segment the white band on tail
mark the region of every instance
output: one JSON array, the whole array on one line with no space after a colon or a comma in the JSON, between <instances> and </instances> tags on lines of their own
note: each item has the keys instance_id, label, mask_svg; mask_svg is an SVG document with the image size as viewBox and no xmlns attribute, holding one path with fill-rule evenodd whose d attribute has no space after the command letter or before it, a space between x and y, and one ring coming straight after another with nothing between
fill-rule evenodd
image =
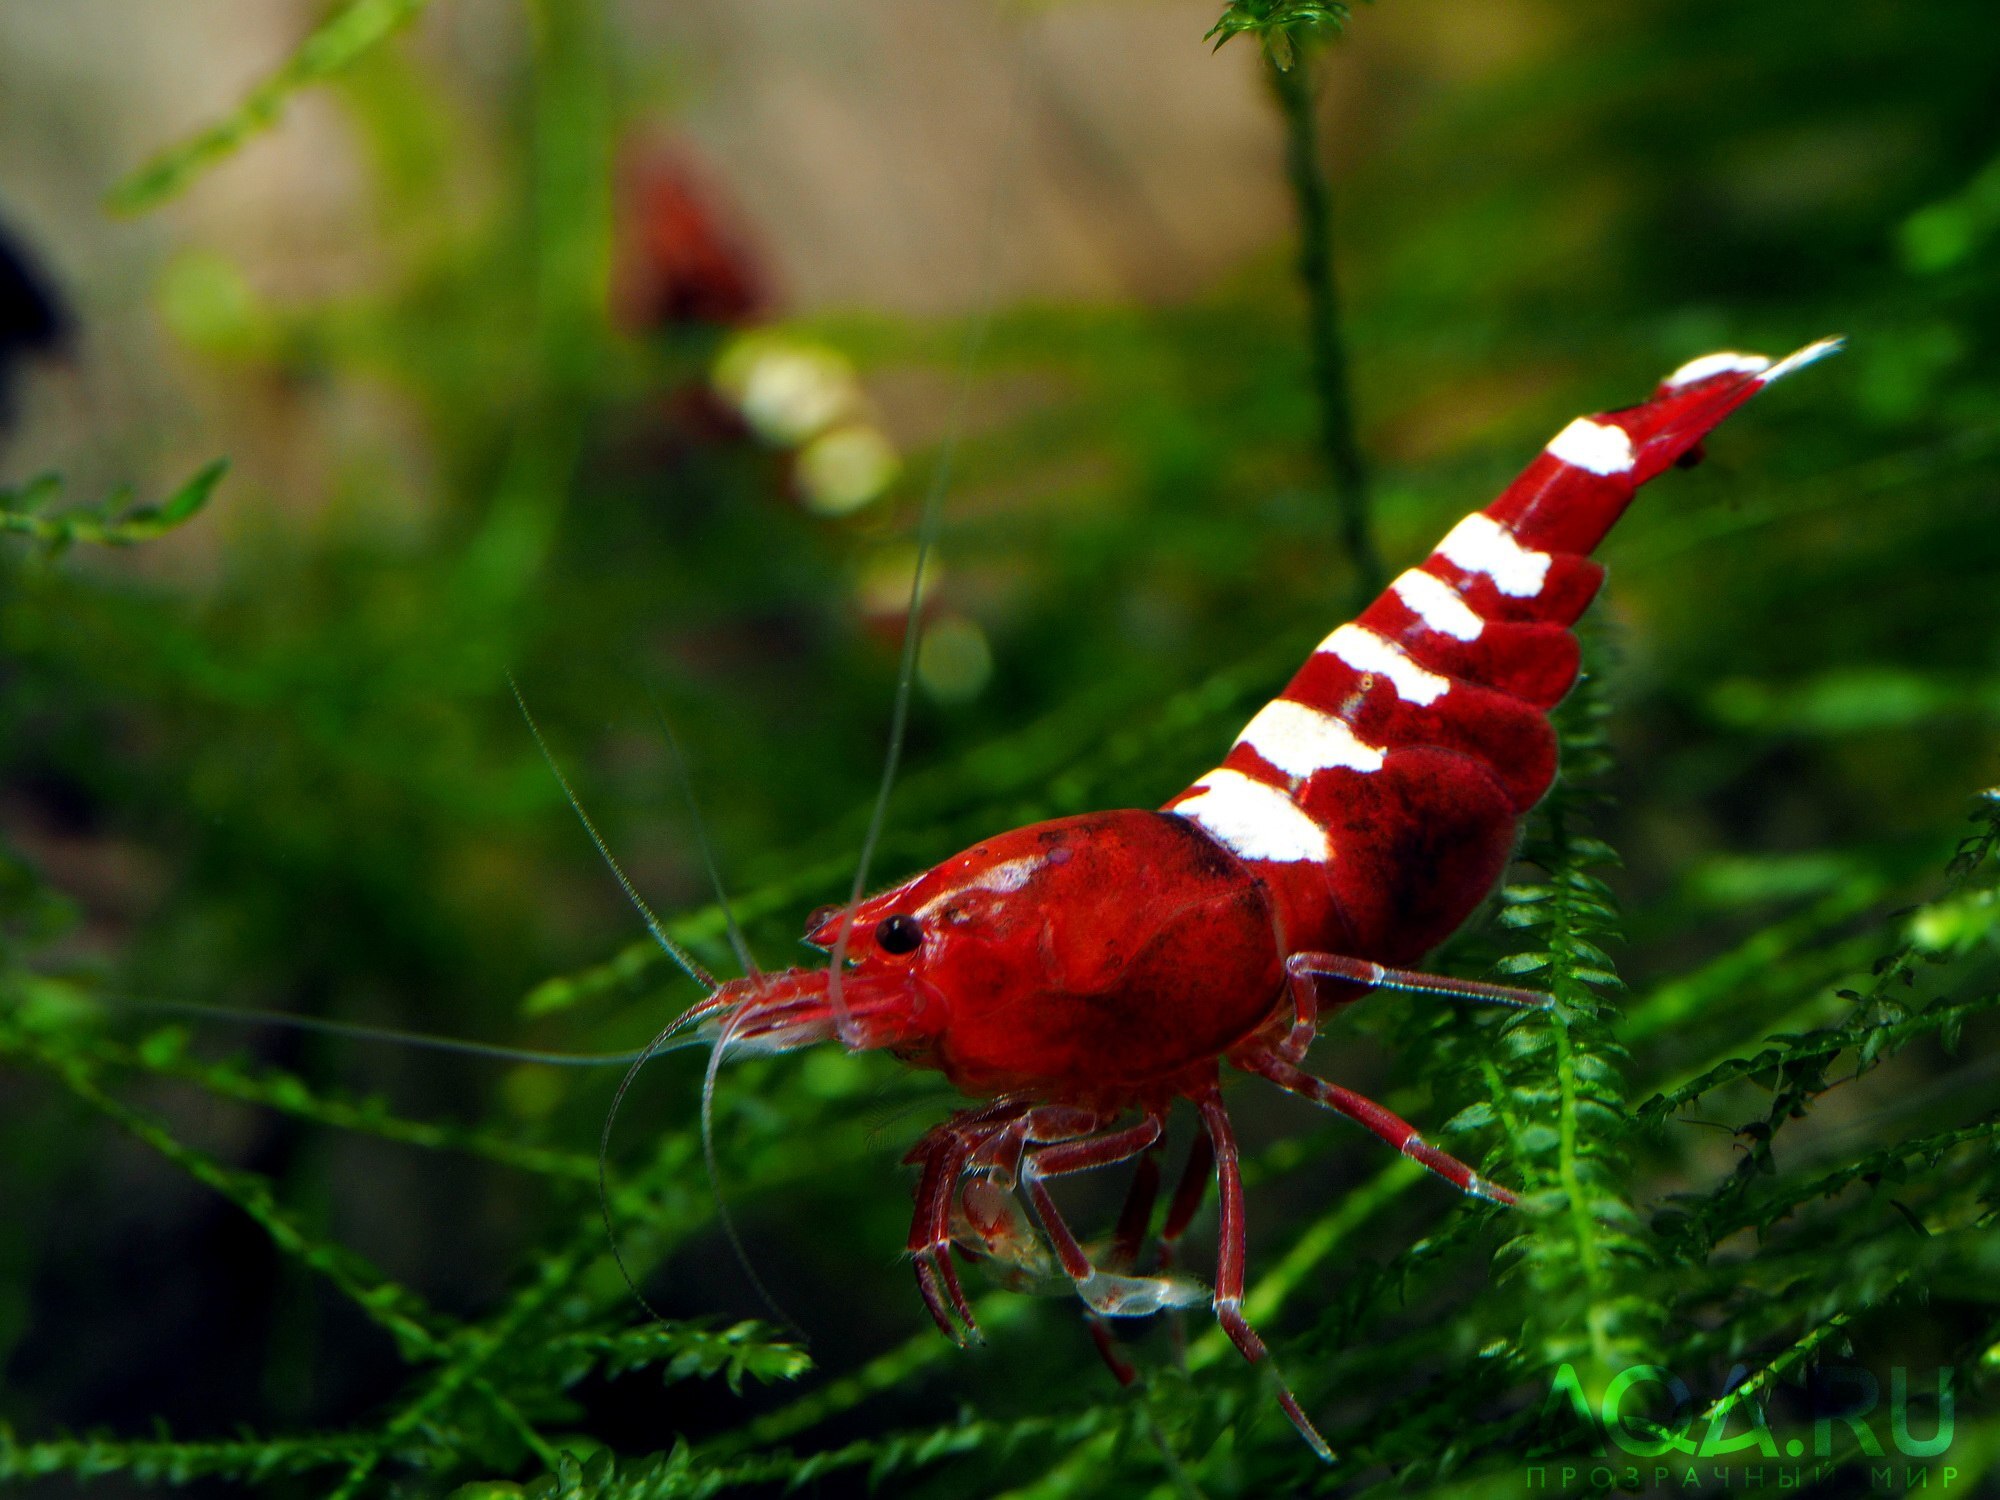
<instances>
[{"instance_id":1,"label":"white band on tail","mask_svg":"<svg viewBox=\"0 0 2000 1500\"><path fill-rule=\"evenodd\" d=\"M1670 388L1676 388L1724 374L1758 375L1770 367L1770 359L1760 355L1724 351L1709 354L1689 361L1669 375L1663 383Z\"/></svg>"},{"instance_id":2,"label":"white band on tail","mask_svg":"<svg viewBox=\"0 0 2000 1500\"><path fill-rule=\"evenodd\" d=\"M1613 424L1601 423L1580 416L1569 424L1548 443L1545 451L1556 458L1594 474L1605 476L1627 473L1634 467L1635 456L1630 437L1623 429Z\"/></svg>"},{"instance_id":3,"label":"white band on tail","mask_svg":"<svg viewBox=\"0 0 2000 1500\"><path fill-rule=\"evenodd\" d=\"M1485 623L1463 600L1453 588L1434 575L1420 570L1409 570L1398 576L1391 585L1399 599L1431 630L1468 642L1479 639Z\"/></svg>"},{"instance_id":4,"label":"white band on tail","mask_svg":"<svg viewBox=\"0 0 2000 1500\"><path fill-rule=\"evenodd\" d=\"M1461 520L1437 547L1436 553L1467 572L1482 573L1492 578L1500 593L1513 597L1536 597L1542 592L1551 563L1550 555L1524 547L1496 521L1480 512L1474 512Z\"/></svg>"},{"instance_id":5,"label":"white band on tail","mask_svg":"<svg viewBox=\"0 0 2000 1500\"><path fill-rule=\"evenodd\" d=\"M1430 705L1448 693L1451 680L1421 666L1398 646L1368 628L1353 624L1345 624L1336 629L1318 648L1319 652L1330 653L1357 672L1377 674L1388 679L1400 699L1422 706Z\"/></svg>"},{"instance_id":6,"label":"white band on tail","mask_svg":"<svg viewBox=\"0 0 2000 1500\"><path fill-rule=\"evenodd\" d=\"M1266 761L1289 776L1303 778L1322 770L1341 768L1367 773L1379 770L1384 762L1384 750L1361 741L1345 721L1295 701L1280 698L1267 704L1247 725L1236 743L1249 745Z\"/></svg>"},{"instance_id":7,"label":"white band on tail","mask_svg":"<svg viewBox=\"0 0 2000 1500\"><path fill-rule=\"evenodd\" d=\"M1326 833L1280 789L1226 768L1210 772L1194 784L1193 794L1169 810L1192 821L1241 858L1282 863L1329 860L1331 852Z\"/></svg>"}]
</instances>

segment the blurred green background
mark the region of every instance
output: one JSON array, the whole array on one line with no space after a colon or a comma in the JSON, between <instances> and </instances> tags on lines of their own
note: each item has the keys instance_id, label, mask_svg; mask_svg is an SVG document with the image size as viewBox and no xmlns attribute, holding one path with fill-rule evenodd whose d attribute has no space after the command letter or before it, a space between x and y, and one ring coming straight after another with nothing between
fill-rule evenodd
<instances>
[{"instance_id":1,"label":"blurred green background","mask_svg":"<svg viewBox=\"0 0 2000 1500\"><path fill-rule=\"evenodd\" d=\"M794 963L805 913L845 894L886 743L918 508L951 450L907 749L875 874L899 877L991 830L1091 807L1156 805L1191 780L1359 595L1319 450L1278 116L1255 35L1211 52L1212 5L1178 3L384 4L65 2L0 8L0 223L70 314L62 350L20 358L0 490L59 471L58 514L127 482L152 499L219 455L233 465L198 518L133 551L0 541L0 833L5 833L6 1055L0 1057L0 1420L22 1446L65 1434L387 1433L423 1389L416 1356L270 1217L359 1255L456 1326L494 1330L553 1277L513 1337L639 1324L603 1252L588 1165L615 1078L135 1016L119 997L267 1009L571 1051L635 1046L698 993L657 959L563 803L507 691L511 671L635 881L707 963L732 968L654 694L680 737L718 865L765 963ZM1597 815L1630 939L1614 956L1653 1022L1628 1035L1634 1103L1778 1032L1836 1024L1839 980L1893 940L1897 909L1935 896L1971 794L2000 780L2000 107L2000 34L1988 7L1697 0L1381 0L1313 55L1359 424L1383 555L1402 568L1576 413L1622 405L1711 347L1781 352L1836 331L1851 347L1732 420L1703 467L1650 489L1606 549L1612 803ZM953 1104L938 1080L832 1052L731 1066L717 1098L722 1173L755 1263L812 1341L799 1388L633 1375L579 1343L575 1379L521 1373L526 1424L555 1447L639 1456L690 1437L721 1463L956 1424L1100 1410L1125 1435L1073 1465L1033 1444L894 1469L899 1488L1123 1494L1172 1481L1062 1302L998 1298L994 1344L966 1357L912 1342L929 1327L901 1262L908 1143ZM700 1062L676 1055L640 1080L613 1144L629 1258L670 1318L768 1318L713 1227L693 1135ZM1994 1110L1993 1023L1974 1015L1953 1053L1929 1038L1818 1105L1779 1166L1801 1171ZM1252 1198L1252 1278L1384 1164L1374 1144L1245 1088L1240 1118L1271 1167ZM547 1453L443 1398L382 1444L362 1486L533 1477ZM385 31L232 152L132 183L143 163L229 112L335 11ZM1213 1367L1245 1435L1179 1444L1189 1485L1236 1494L1321 1482L1247 1374ZM1324 1071L1401 1097L1432 1128L1464 1101L1426 1083L1397 1002L1380 1001L1322 1047ZM1384 1431L1365 1386L1286 1341L1378 1283L1326 1267L1272 1324L1288 1368L1339 1430ZM1728 1177L1743 1142L1678 1118L1634 1135L1636 1206ZM1466 1470L1519 1484L1517 1448L1368 1452L1327 1483ZM1459 1207L1404 1191L1338 1264L1390 1262ZM322 1454L207 1472L322 1494L366 1442ZM1948 943L1954 994L1992 989L1992 923L1975 911ZM1940 1329L1994 1318L1994 1299L1938 1283ZM207 1181L115 1112L134 1109L235 1184ZM1747 1081L1706 1115L1734 1127L1769 1101ZM859 1492L867 1454L811 1480L822 1493ZM1083 1185L1078 1215L1105 1218L1118 1185ZM1909 1232L1875 1202L1855 1234Z\"/></svg>"}]
</instances>

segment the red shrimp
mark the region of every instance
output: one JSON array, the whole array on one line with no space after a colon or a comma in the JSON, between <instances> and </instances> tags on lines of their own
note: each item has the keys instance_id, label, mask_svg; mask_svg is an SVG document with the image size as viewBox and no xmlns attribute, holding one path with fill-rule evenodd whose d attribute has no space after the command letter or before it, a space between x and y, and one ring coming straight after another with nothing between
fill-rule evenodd
<instances>
[{"instance_id":1,"label":"red shrimp","mask_svg":"<svg viewBox=\"0 0 2000 1500\"><path fill-rule=\"evenodd\" d=\"M1703 437L1764 386L1839 347L1824 339L1780 361L1724 352L1683 365L1642 404L1569 423L1491 506L1466 516L1422 563L1401 575L1355 622L1338 627L1241 733L1221 763L1157 811L1126 809L1068 817L995 835L884 893L816 917L807 939L847 961L727 983L686 1019L718 1018L722 1045L787 1050L831 1039L937 1070L978 1103L928 1131L906 1159L920 1169L909 1248L922 1298L943 1333L959 1341L979 1333L952 1259L954 1245L1025 1276L1057 1266L1095 1317L1142 1315L1206 1298L1235 1346L1253 1363L1269 1354L1242 1314L1247 1237L1238 1151L1220 1085L1224 1062L1350 1118L1462 1191L1511 1206L1515 1195L1439 1149L1387 1109L1302 1067L1323 1010L1379 989L1530 1006L1547 1003L1532 993L1412 969L1480 906L1510 861L1520 821L1551 786L1558 746L1547 715L1576 681L1580 651L1570 629L1603 580L1590 554L1648 479L1698 458ZM1137 1177L1104 1264L1094 1262L1053 1201L1050 1179L1137 1159ZM1171 1107L1186 1098L1203 1131L1161 1228L1161 1275L1134 1273L1160 1179L1155 1158ZM1167 1268L1212 1174L1220 1193L1220 1251L1212 1293ZM1332 1456L1292 1393L1277 1380L1283 1409L1321 1456ZM1113 1370L1131 1377L1094 1321Z\"/></svg>"}]
</instances>

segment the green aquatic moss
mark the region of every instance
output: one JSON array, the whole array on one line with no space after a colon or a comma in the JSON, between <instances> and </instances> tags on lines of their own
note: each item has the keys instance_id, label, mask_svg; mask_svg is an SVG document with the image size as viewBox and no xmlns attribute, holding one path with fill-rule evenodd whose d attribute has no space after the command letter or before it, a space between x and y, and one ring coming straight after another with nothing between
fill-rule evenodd
<instances>
[{"instance_id":1,"label":"green aquatic moss","mask_svg":"<svg viewBox=\"0 0 2000 1500\"><path fill-rule=\"evenodd\" d=\"M1651 486L1605 552L1614 573L1581 687L1559 713L1564 769L1490 910L1437 961L1549 990L1554 1012L1475 1016L1382 996L1338 1018L1317 1057L1524 1193L1520 1211L1463 1202L1361 1134L1243 1090L1253 1318L1340 1457L1323 1469L1207 1320L1129 1331L1140 1383L1117 1388L1062 1300L973 1288L989 1344L968 1355L937 1338L906 1281L900 1151L954 1103L934 1077L831 1051L731 1066L716 1102L724 1188L760 1270L810 1340L759 1305L730 1260L702 1162L696 1060L671 1054L642 1077L609 1151L608 1210L622 1263L667 1317L649 1323L619 1272L596 1193L607 1076L380 1052L333 1036L254 1041L143 1004L194 1001L584 1052L636 1047L695 996L620 906L511 705L510 670L673 939L718 973L734 963L647 701L656 686L684 740L737 916L767 961L849 883L873 805L896 657L857 622L853 582L911 529L942 452L920 449L881 516L835 523L789 504L780 460L750 444L634 456L662 401L714 355L709 332L633 334L606 319L613 143L636 105L596 6L532 6L531 59L493 119L452 100L395 35L423 7L353 0L219 127L168 151L119 191L135 210L187 189L306 85L330 85L367 143L383 210L380 282L327 303L265 304L206 261L163 289L171 326L231 379L391 389L427 455L420 476L341 456L322 524L260 525L269 498L211 465L157 507L63 509L50 480L0 492L0 745L14 842L0 871L1 1481L229 1482L274 1493L659 1496L760 1492L1059 1495L1496 1494L1703 1482L1763 1463L1765 1488L1859 1485L1884 1464L1972 1490L2000 1458L2000 1169L1989 1060L2000 1033L2000 807L1991 729L2000 662L2000 319L1991 255L1993 27L1970 0L1901 11L1655 0L1522 10L1524 57L1343 166L1337 224L1310 156L1314 50L1376 18L1341 6L1232 4L1213 36L1258 32L1278 72L1270 170L1290 130L1303 240L1169 305L1000 305L967 321L850 313L786 326L878 376L970 382L937 542L944 601L981 619L996 667L970 701L912 699L908 751L874 868L892 879L997 828L1093 807L1158 804L1198 772L1352 602L1373 562L1412 558L1576 412L1622 404L1690 354L1848 333L1851 351L1733 419L1702 469ZM497 185L472 216L419 225L475 147ZM1873 1413L1816 1447L1831 1388L1861 1371L1885 1392ZM142 564L197 539L218 543L196 579ZM1941 1370L1952 1383L1950 1443L1930 1451ZM201 1340L169 1315L178 1297L204 1308ZM1366 508L1340 465L1369 453Z\"/></svg>"}]
</instances>

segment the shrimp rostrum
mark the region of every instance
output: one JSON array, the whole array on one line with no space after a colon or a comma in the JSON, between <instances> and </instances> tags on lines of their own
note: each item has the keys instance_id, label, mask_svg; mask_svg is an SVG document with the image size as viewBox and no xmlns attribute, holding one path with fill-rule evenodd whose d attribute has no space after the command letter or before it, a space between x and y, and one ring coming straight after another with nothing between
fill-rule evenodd
<instances>
[{"instance_id":1,"label":"shrimp rostrum","mask_svg":"<svg viewBox=\"0 0 2000 1500\"><path fill-rule=\"evenodd\" d=\"M1224 1063L1349 1118L1460 1190L1508 1206L1515 1195L1428 1142L1408 1122L1304 1066L1323 1010L1377 990L1535 1006L1536 994L1423 972L1417 966L1480 906L1511 860L1519 823L1555 779L1558 747L1548 715L1577 679L1580 651L1571 630L1604 576L1589 556L1646 481L1698 458L1704 437L1766 385L1838 347L1826 339L1777 362L1728 352L1691 361L1639 405L1573 420L1490 506L1468 515L1352 622L1331 632L1282 691L1253 717L1220 763L1159 810L1125 809L1068 817L998 834L883 893L819 916L807 937L839 962L732 981L697 1009L720 1025L720 1045L789 1049L831 1040L937 1070L976 1102L926 1133L907 1158L919 1170L909 1248L924 1304L948 1337L978 1335L953 1251L1066 1278L1095 1319L1146 1314L1204 1299L1247 1360L1266 1362L1266 1346L1242 1315L1247 1238L1238 1151L1220 1084ZM1137 1161L1132 1193L1107 1251L1089 1254L1049 1193L1051 1179ZM1169 1111L1185 1098L1198 1114L1201 1135L1165 1216L1152 1273L1139 1273ZM1219 1256L1211 1289L1171 1271L1173 1249L1213 1178L1220 1197ZM1278 1382L1283 1409L1318 1451L1328 1452L1294 1397ZM1092 1323L1114 1369L1129 1378L1100 1322Z\"/></svg>"}]
</instances>

